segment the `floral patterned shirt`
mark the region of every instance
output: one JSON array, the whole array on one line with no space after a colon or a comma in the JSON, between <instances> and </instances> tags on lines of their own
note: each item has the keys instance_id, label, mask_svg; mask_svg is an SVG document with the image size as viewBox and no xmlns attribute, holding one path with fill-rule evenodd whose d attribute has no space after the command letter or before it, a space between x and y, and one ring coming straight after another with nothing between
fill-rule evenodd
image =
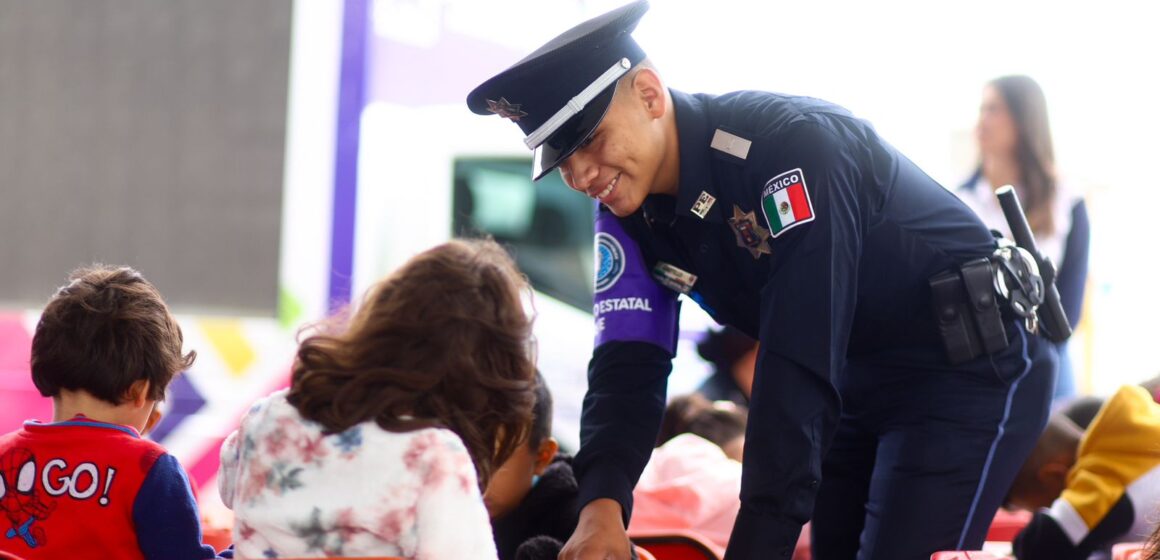
<instances>
[{"instance_id":1,"label":"floral patterned shirt","mask_svg":"<svg viewBox=\"0 0 1160 560\"><path fill-rule=\"evenodd\" d=\"M469 455L458 436L449 430L432 428L403 433L387 432L372 422L361 423L339 434L323 435L321 425L304 419L286 400L285 389L255 403L222 447L219 484L222 500L236 512L234 535L237 556L262 558L348 556L397 556L422 560L461 559L493 559L497 557L488 517L478 487L477 476Z\"/></svg>"}]
</instances>

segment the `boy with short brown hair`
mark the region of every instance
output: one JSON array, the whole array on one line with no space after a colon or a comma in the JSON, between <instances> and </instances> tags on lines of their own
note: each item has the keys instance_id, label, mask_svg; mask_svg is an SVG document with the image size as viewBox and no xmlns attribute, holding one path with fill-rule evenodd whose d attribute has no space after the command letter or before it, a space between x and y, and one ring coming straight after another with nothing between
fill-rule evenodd
<instances>
[{"instance_id":1,"label":"boy with short brown hair","mask_svg":"<svg viewBox=\"0 0 1160 560\"><path fill-rule=\"evenodd\" d=\"M177 460L156 443L142 438L161 418L157 407L173 377L193 364L195 352L182 353L183 334L155 287L132 268L97 265L75 271L67 284L53 294L41 316L32 341L31 364L33 381L42 395L53 398L53 423L27 421L22 429L0 437L0 507L5 521L0 548L29 560L44 558L193 559L216 558L213 548L203 545L197 507L185 474Z\"/></svg>"}]
</instances>

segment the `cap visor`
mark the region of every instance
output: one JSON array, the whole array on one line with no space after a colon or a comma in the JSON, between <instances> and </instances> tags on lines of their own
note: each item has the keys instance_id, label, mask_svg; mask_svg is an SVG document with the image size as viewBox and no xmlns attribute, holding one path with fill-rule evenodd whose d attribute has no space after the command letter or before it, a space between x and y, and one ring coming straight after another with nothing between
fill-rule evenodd
<instances>
[{"instance_id":1,"label":"cap visor","mask_svg":"<svg viewBox=\"0 0 1160 560\"><path fill-rule=\"evenodd\" d=\"M543 143L534 149L532 179L538 181L557 167L565 160L585 141L591 136L606 114L616 89L616 82L595 97L579 114L567 121Z\"/></svg>"}]
</instances>

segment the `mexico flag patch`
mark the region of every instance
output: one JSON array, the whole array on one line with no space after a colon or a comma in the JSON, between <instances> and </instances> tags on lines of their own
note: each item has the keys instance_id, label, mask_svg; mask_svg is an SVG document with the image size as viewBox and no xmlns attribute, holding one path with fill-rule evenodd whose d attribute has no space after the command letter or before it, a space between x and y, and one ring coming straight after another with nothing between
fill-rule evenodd
<instances>
[{"instance_id":1,"label":"mexico flag patch","mask_svg":"<svg viewBox=\"0 0 1160 560\"><path fill-rule=\"evenodd\" d=\"M802 170L798 168L779 174L768 181L763 189L761 197L761 206L773 238L794 227L814 220L814 213Z\"/></svg>"}]
</instances>

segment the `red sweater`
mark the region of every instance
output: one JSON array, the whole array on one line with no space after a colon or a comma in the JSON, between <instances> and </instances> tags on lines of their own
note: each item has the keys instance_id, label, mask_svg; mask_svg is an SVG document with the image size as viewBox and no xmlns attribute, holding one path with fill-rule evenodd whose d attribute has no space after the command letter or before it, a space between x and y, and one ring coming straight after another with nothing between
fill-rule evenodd
<instances>
[{"instance_id":1,"label":"red sweater","mask_svg":"<svg viewBox=\"0 0 1160 560\"><path fill-rule=\"evenodd\" d=\"M158 444L141 438L134 428L90 420L79 416L71 420L47 425L29 420L22 429L0 437L0 549L30 560L66 557L72 559L165 559L170 560L216 558L212 548L202 545L197 507L187 477L177 461Z\"/></svg>"}]
</instances>

